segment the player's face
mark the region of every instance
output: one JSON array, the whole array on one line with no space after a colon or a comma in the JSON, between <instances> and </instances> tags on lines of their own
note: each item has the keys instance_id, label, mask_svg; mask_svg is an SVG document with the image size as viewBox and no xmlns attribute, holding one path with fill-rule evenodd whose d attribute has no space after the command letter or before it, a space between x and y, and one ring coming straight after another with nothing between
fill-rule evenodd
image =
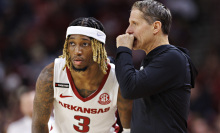
<instances>
[{"instance_id":1,"label":"player's face","mask_svg":"<svg viewBox=\"0 0 220 133\"><path fill-rule=\"evenodd\" d=\"M126 33L133 34L134 36L133 50L134 49L146 49L147 45L151 40L151 39L153 36L153 29L154 29L152 25L148 24L146 20L144 19L143 15L144 15L141 11L137 9L133 9L130 14L129 23L129 25L126 31Z\"/></svg>"},{"instance_id":2,"label":"player's face","mask_svg":"<svg viewBox=\"0 0 220 133\"><path fill-rule=\"evenodd\" d=\"M90 65L94 63L93 59L93 55L91 43L91 39L89 37L82 35L72 35L69 37L68 44L68 49L71 59L71 61L73 65L73 69L77 71L85 71Z\"/></svg>"}]
</instances>

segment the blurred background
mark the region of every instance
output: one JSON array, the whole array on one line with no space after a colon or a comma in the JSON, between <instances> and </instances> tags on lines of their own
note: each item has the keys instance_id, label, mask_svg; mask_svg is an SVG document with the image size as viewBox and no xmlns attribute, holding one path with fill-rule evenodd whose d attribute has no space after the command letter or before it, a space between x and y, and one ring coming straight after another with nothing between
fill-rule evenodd
<instances>
[{"instance_id":1,"label":"blurred background","mask_svg":"<svg viewBox=\"0 0 220 133\"><path fill-rule=\"evenodd\" d=\"M55 58L62 54L63 45L64 43L66 30L70 22L79 17L94 17L102 22L105 28L107 36L106 49L109 56L115 57L116 48L115 44L117 35L125 33L128 23L130 13L130 9L135 0L0 0L0 133L6 133L8 126L13 122L23 117L24 115L21 110L20 96L21 88L25 88L30 91L35 89L35 82L41 70L48 64L54 61ZM199 72L196 83L196 87L192 89L191 104L188 125L189 133L220 133L220 44L219 38L220 34L220 0L158 0L166 5L170 9L173 16L173 22L169 38L171 44L189 49L192 58ZM133 51L133 58L136 69L139 69L140 64L145 55L143 51Z\"/></svg>"}]
</instances>

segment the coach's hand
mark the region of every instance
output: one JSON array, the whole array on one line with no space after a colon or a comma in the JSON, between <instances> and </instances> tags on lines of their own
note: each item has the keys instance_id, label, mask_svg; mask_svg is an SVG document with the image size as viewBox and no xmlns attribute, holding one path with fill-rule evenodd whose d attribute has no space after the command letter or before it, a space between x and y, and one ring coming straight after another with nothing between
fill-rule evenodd
<instances>
[{"instance_id":1,"label":"coach's hand","mask_svg":"<svg viewBox=\"0 0 220 133\"><path fill-rule=\"evenodd\" d=\"M119 35L116 39L117 47L118 48L120 46L128 47L130 49L134 48L133 47L134 40L134 36L131 34L126 33L126 34Z\"/></svg>"}]
</instances>

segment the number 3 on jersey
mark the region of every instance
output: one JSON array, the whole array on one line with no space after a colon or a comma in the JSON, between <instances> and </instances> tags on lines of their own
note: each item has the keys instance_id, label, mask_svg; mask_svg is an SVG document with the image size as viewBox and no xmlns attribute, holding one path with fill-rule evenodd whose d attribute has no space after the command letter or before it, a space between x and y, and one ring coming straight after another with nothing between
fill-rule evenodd
<instances>
[{"instance_id":1,"label":"number 3 on jersey","mask_svg":"<svg viewBox=\"0 0 220 133\"><path fill-rule=\"evenodd\" d=\"M78 116L74 116L75 119L81 122L78 123L78 125L73 125L74 129L79 132L88 132L89 130L89 126L88 126L90 123L90 119L88 117L80 116L76 115Z\"/></svg>"}]
</instances>

